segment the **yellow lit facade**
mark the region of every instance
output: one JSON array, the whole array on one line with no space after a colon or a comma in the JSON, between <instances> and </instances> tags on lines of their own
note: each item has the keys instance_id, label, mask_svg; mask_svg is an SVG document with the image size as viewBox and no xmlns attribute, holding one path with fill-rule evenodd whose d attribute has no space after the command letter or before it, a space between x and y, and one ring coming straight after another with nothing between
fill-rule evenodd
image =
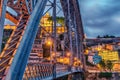
<instances>
[{"instance_id":1,"label":"yellow lit facade","mask_svg":"<svg viewBox=\"0 0 120 80\"><path fill-rule=\"evenodd\" d=\"M52 33L53 28L52 27L53 21L51 20L47 20L51 17L49 13L46 13L46 15L42 17L41 22L40 20L41 25L44 29L43 28L41 32L44 33L46 31L50 33ZM58 34L59 34L63 33L67 31L66 27L62 26L57 26L56 29L58 30L56 30Z\"/></svg>"},{"instance_id":2,"label":"yellow lit facade","mask_svg":"<svg viewBox=\"0 0 120 80\"><path fill-rule=\"evenodd\" d=\"M70 58L66 57L59 57L61 58L57 58L57 62L65 64L70 64Z\"/></svg>"},{"instance_id":3,"label":"yellow lit facade","mask_svg":"<svg viewBox=\"0 0 120 80\"><path fill-rule=\"evenodd\" d=\"M52 33L53 28L52 30L52 24L53 24L52 20L48 20L49 18L50 17L51 17L49 13L46 13L46 15L42 17L42 18L40 22L40 25L45 29L41 29L42 31L40 32L45 33L46 33L46 31L50 33ZM56 29L58 30L56 30L58 34L59 34L63 33L67 31L66 27L62 26L57 26ZM17 27L15 26L7 25L3 27L5 28L3 29L11 29L13 30Z\"/></svg>"},{"instance_id":4,"label":"yellow lit facade","mask_svg":"<svg viewBox=\"0 0 120 80\"><path fill-rule=\"evenodd\" d=\"M12 29L12 30L16 29L16 26L12 25L6 25L5 24L4 29Z\"/></svg>"},{"instance_id":5,"label":"yellow lit facade","mask_svg":"<svg viewBox=\"0 0 120 80\"><path fill-rule=\"evenodd\" d=\"M114 61L118 61L119 59L118 51L114 51L106 50L102 50L104 51L100 51L99 54L102 58L102 59L106 61L107 60Z\"/></svg>"},{"instance_id":6,"label":"yellow lit facade","mask_svg":"<svg viewBox=\"0 0 120 80\"><path fill-rule=\"evenodd\" d=\"M106 49L111 50L113 50L113 45L109 44L106 44Z\"/></svg>"},{"instance_id":7,"label":"yellow lit facade","mask_svg":"<svg viewBox=\"0 0 120 80\"><path fill-rule=\"evenodd\" d=\"M120 72L120 63L115 63L113 67L113 70L118 71Z\"/></svg>"}]
</instances>

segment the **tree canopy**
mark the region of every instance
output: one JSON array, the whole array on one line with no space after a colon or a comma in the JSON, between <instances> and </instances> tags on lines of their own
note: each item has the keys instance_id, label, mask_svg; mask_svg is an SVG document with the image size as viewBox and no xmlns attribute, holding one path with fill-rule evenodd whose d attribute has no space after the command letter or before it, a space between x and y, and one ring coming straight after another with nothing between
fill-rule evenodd
<instances>
[{"instance_id":1,"label":"tree canopy","mask_svg":"<svg viewBox=\"0 0 120 80\"><path fill-rule=\"evenodd\" d=\"M102 36L98 35L97 38L115 38L117 36L111 35L104 35Z\"/></svg>"},{"instance_id":2,"label":"tree canopy","mask_svg":"<svg viewBox=\"0 0 120 80\"><path fill-rule=\"evenodd\" d=\"M64 17L56 17L56 19L57 23L61 25L62 26L64 26L65 25L64 20L65 20ZM48 19L48 21L53 21L53 19L51 15Z\"/></svg>"}]
</instances>

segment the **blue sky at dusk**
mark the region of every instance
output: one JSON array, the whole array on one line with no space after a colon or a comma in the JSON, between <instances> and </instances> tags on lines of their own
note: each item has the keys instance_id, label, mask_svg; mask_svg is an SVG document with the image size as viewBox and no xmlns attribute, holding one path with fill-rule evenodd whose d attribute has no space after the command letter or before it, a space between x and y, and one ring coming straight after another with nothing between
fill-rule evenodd
<instances>
[{"instance_id":1,"label":"blue sky at dusk","mask_svg":"<svg viewBox=\"0 0 120 80\"><path fill-rule=\"evenodd\" d=\"M99 35L107 35L105 34L111 35L120 36L120 28L119 30L120 26L120 0L77 0L79 1L81 14L83 24L84 30L85 34L86 32L87 37L95 37ZM7 20L6 23L6 24L8 23L13 24Z\"/></svg>"},{"instance_id":2,"label":"blue sky at dusk","mask_svg":"<svg viewBox=\"0 0 120 80\"><path fill-rule=\"evenodd\" d=\"M85 34L86 32L87 37L96 37L98 35L104 35L108 34L111 35L120 36L120 28L119 30L120 26L120 0L79 0L80 7L82 18L84 28Z\"/></svg>"}]
</instances>

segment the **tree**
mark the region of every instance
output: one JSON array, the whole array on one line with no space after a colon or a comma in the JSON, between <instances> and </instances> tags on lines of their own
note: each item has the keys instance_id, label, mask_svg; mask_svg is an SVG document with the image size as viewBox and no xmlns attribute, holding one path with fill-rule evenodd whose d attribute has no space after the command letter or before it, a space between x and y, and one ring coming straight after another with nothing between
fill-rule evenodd
<instances>
[{"instance_id":1,"label":"tree","mask_svg":"<svg viewBox=\"0 0 120 80\"><path fill-rule=\"evenodd\" d=\"M99 34L97 37L97 38L101 38Z\"/></svg>"},{"instance_id":2,"label":"tree","mask_svg":"<svg viewBox=\"0 0 120 80\"><path fill-rule=\"evenodd\" d=\"M101 68L103 68L105 71L106 66L105 62L102 60L101 60L99 64Z\"/></svg>"},{"instance_id":3,"label":"tree","mask_svg":"<svg viewBox=\"0 0 120 80\"><path fill-rule=\"evenodd\" d=\"M101 60L99 64L101 67L102 68L105 70L106 69L110 70L111 71L113 67L113 63L109 60L105 62L106 61Z\"/></svg>"},{"instance_id":4,"label":"tree","mask_svg":"<svg viewBox=\"0 0 120 80\"><path fill-rule=\"evenodd\" d=\"M56 19L57 23L61 25L62 26L64 26L65 25L64 20L65 20L64 17L56 17ZM53 19L51 15L47 20L50 22L51 21L53 21Z\"/></svg>"},{"instance_id":5,"label":"tree","mask_svg":"<svg viewBox=\"0 0 120 80\"><path fill-rule=\"evenodd\" d=\"M104 72L106 73L101 72L99 75L99 78L105 78L110 79L112 77L112 73Z\"/></svg>"},{"instance_id":6,"label":"tree","mask_svg":"<svg viewBox=\"0 0 120 80\"><path fill-rule=\"evenodd\" d=\"M112 62L108 60L106 63L107 70L108 69L111 71L113 67L113 63Z\"/></svg>"},{"instance_id":7,"label":"tree","mask_svg":"<svg viewBox=\"0 0 120 80\"><path fill-rule=\"evenodd\" d=\"M115 36L111 35L106 35L102 36L98 35L97 38L115 38Z\"/></svg>"},{"instance_id":8,"label":"tree","mask_svg":"<svg viewBox=\"0 0 120 80\"><path fill-rule=\"evenodd\" d=\"M63 26L65 25L64 21L64 17L58 17L56 18L58 25L59 23L62 27Z\"/></svg>"},{"instance_id":9,"label":"tree","mask_svg":"<svg viewBox=\"0 0 120 80\"><path fill-rule=\"evenodd\" d=\"M47 20L49 21L49 22L53 20L51 15Z\"/></svg>"}]
</instances>

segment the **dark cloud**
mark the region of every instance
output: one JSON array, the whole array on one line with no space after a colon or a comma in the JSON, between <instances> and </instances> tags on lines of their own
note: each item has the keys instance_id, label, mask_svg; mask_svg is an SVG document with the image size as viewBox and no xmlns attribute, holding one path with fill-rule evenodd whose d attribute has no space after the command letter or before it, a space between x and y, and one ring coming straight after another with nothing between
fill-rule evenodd
<instances>
[{"instance_id":1,"label":"dark cloud","mask_svg":"<svg viewBox=\"0 0 120 80\"><path fill-rule=\"evenodd\" d=\"M120 36L120 29L119 31L120 23L120 0L79 0L80 7L82 18L82 19L84 30L88 37L96 37L98 35L107 35L105 34Z\"/></svg>"},{"instance_id":2,"label":"dark cloud","mask_svg":"<svg viewBox=\"0 0 120 80\"><path fill-rule=\"evenodd\" d=\"M120 0L78 0L80 5L80 12L81 10L82 19L84 30L88 37L96 37L98 35L104 35L108 34L113 35L120 36L120 29L119 31L120 23ZM7 10L15 13L12 14L16 14L13 10L8 7L7 6ZM7 19L5 23L8 24L8 23L10 24L14 24L8 20ZM60 12L59 16L61 14Z\"/></svg>"}]
</instances>

